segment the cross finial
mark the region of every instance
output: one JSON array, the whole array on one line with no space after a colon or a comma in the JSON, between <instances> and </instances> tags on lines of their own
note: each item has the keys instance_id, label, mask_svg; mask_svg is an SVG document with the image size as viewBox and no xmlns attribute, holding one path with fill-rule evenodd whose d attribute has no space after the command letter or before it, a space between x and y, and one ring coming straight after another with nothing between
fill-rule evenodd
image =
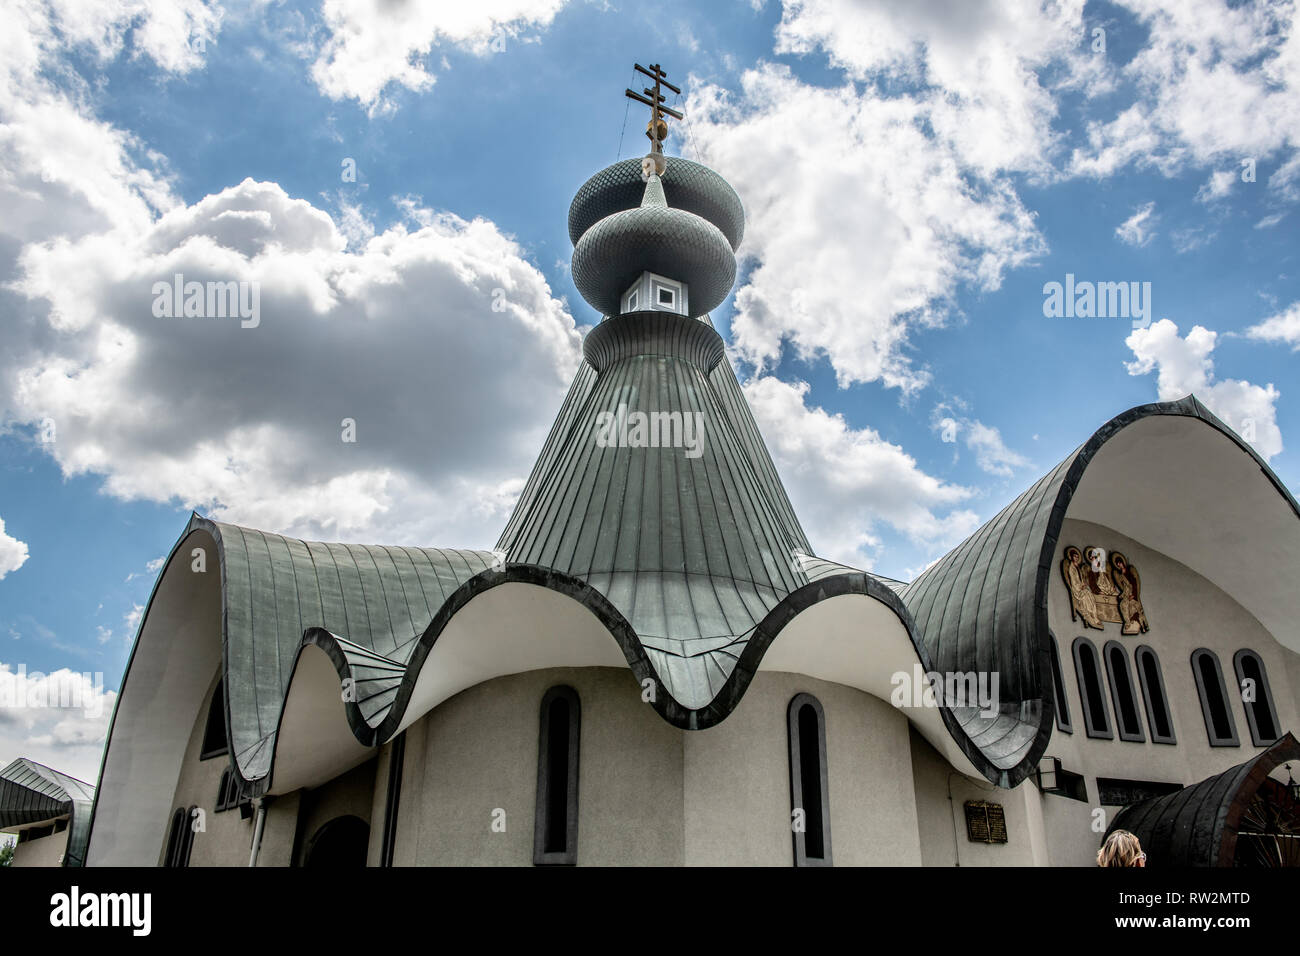
<instances>
[{"instance_id":1,"label":"cross finial","mask_svg":"<svg viewBox=\"0 0 1300 956\"><path fill-rule=\"evenodd\" d=\"M657 156L662 155L662 143L668 133L667 124L663 118L664 113L681 121L683 114L664 105L664 97L661 91L662 86L680 95L682 90L667 81L667 73L661 69L660 64L652 64L649 69L635 63L635 70L654 80L654 88L643 88L644 95L636 93L633 89L626 89L626 96L651 107L652 113L651 120L647 127L646 134L651 141L651 153Z\"/></svg>"}]
</instances>

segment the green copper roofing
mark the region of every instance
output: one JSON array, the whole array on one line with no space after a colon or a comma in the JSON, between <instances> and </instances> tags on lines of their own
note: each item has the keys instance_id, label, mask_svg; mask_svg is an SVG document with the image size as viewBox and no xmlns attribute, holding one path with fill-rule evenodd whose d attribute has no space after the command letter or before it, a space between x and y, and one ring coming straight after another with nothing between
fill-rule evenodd
<instances>
[{"instance_id":1,"label":"green copper roofing","mask_svg":"<svg viewBox=\"0 0 1300 956\"><path fill-rule=\"evenodd\" d=\"M668 313L649 312L613 317L590 332L584 349L596 377L581 373L532 476L499 546L512 562L544 566L578 578L605 595L631 624L661 680L676 700L691 710L709 704L727 680L754 627L781 599L808 581L792 566L791 553L808 545L750 418L737 416L735 374L723 361L722 341L708 324ZM645 413L666 413L681 422L696 421L698 447L635 447L631 442L601 443L602 425ZM719 372L735 389L719 389L713 376Z\"/></svg>"},{"instance_id":2,"label":"green copper roofing","mask_svg":"<svg viewBox=\"0 0 1300 956\"><path fill-rule=\"evenodd\" d=\"M91 811L95 790L91 785L26 758L17 758L0 771L0 830L13 830L70 815L68 840L64 858L64 866L82 866L89 835Z\"/></svg>"},{"instance_id":3,"label":"green copper roofing","mask_svg":"<svg viewBox=\"0 0 1300 956\"><path fill-rule=\"evenodd\" d=\"M233 753L245 780L263 779L271 769L276 734L295 661L305 641L321 644L356 683L358 699L349 713L359 737L382 723L395 699L415 643L453 592L497 561L493 552L308 542L194 516L187 531L202 529L212 534L219 547L222 571L226 689Z\"/></svg>"}]
</instances>

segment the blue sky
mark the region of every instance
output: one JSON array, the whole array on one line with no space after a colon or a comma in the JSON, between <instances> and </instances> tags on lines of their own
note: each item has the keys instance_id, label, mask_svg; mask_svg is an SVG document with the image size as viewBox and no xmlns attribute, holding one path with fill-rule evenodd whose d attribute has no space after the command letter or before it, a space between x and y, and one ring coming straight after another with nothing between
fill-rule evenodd
<instances>
[{"instance_id":1,"label":"blue sky","mask_svg":"<svg viewBox=\"0 0 1300 956\"><path fill-rule=\"evenodd\" d=\"M490 548L578 362L581 331L598 319L568 277L567 206L581 182L608 163L645 152L645 109L623 99L635 62L660 62L684 93L667 149L713 165L736 187L749 216L737 291L714 314L791 495L818 552L906 580L952 547L1118 412L1195 391L1296 487L1294 374L1300 339L1300 46L1293 3L851 3L846 0L635 4L578 0L487 0L481 3L175 3L167 16L136 0L26 0L7 14L0 69L0 672L103 672L102 715L0 710L0 763L23 754L90 776L143 604L190 511L310 538ZM261 321L161 319L151 313L153 281L173 276L261 283ZM1044 316L1044 283L1076 280L1150 283L1149 320ZM343 417L358 421L357 443L338 440ZM505 289L507 311L490 310L494 289Z\"/></svg>"}]
</instances>

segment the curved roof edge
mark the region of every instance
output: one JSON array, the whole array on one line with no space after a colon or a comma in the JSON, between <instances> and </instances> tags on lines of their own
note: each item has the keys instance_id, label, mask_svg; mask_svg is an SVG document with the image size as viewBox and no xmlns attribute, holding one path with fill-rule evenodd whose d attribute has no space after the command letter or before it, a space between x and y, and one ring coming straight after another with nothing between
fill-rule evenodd
<instances>
[{"instance_id":1,"label":"curved roof edge","mask_svg":"<svg viewBox=\"0 0 1300 956\"><path fill-rule=\"evenodd\" d=\"M1252 458L1299 519L1300 507L1278 477L1253 448L1209 411L1193 394L1181 399L1136 406L1110 419L1076 450L971 536L900 591L920 630L918 649L940 672L999 670L1002 686L1016 701L1038 701L1034 742L1014 765L1000 768L1000 779L988 778L1003 786L1014 786L1031 774L1046 748L1054 720L1050 659L1047 590L1054 554L1067 509L1090 463L1109 440L1136 422L1161 415L1198 419L1223 434ZM962 730L957 742L968 752L969 736Z\"/></svg>"}]
</instances>

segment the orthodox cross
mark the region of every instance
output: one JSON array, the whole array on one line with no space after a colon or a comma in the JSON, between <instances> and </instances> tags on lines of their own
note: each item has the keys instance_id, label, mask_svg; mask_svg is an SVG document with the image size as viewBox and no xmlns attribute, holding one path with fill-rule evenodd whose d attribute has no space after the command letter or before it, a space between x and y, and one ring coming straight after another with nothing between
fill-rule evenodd
<instances>
[{"instance_id":1,"label":"orthodox cross","mask_svg":"<svg viewBox=\"0 0 1300 956\"><path fill-rule=\"evenodd\" d=\"M662 154L662 143L668 133L668 128L662 114L671 116L679 120L683 119L683 114L664 105L664 98L660 87L665 87L680 96L681 90L666 80L667 73L662 70L659 64L652 64L649 70L639 64L635 64L636 70L654 81L654 88L643 88L644 95L636 93L633 89L627 89L625 93L627 97L651 107L652 117L645 134L652 142L652 154Z\"/></svg>"}]
</instances>

